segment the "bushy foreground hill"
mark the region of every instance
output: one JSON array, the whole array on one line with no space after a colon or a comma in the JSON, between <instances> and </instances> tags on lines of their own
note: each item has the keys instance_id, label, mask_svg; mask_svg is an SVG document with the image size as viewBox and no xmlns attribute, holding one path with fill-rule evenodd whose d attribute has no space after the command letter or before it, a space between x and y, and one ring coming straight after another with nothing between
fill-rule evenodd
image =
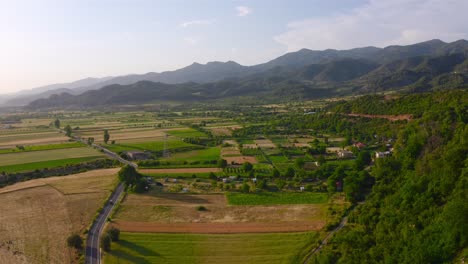
<instances>
[{"instance_id":1,"label":"bushy foreground hill","mask_svg":"<svg viewBox=\"0 0 468 264\"><path fill-rule=\"evenodd\" d=\"M364 97L356 101L344 105L350 108L340 108L352 112L388 114L405 113L421 114L420 118L410 122L400 131L393 156L378 160L371 173L376 180L369 197L350 214L348 225L336 234L328 244L318 255L313 257L313 263L460 263L460 259L467 255L468 231L468 125L468 95L466 91L454 91L446 94L438 93L425 94L421 96L412 95L385 103L379 97ZM376 106L368 109L359 105L366 105Z\"/></svg>"}]
</instances>

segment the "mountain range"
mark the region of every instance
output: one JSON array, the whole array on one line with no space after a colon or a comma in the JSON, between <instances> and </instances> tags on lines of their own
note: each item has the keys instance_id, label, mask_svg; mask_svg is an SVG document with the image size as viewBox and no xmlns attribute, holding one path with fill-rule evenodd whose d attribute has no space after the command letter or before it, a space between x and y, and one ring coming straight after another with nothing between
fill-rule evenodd
<instances>
[{"instance_id":1,"label":"mountain range","mask_svg":"<svg viewBox=\"0 0 468 264\"><path fill-rule=\"evenodd\" d=\"M321 51L302 49L296 52L291 52L265 63L252 66L244 66L232 61L224 62L210 62L206 64L195 63L177 70L158 73L152 72L140 75L136 74L116 77L96 78L89 78L66 84L57 84L39 88L9 99L6 105L28 105L34 108L50 106L92 106L103 104L141 103L162 100L189 101L213 99L241 96L257 96L262 95L273 99L298 98L310 98L391 90L421 91L435 89L462 88L468 86L468 41L464 40L447 43L440 40L432 40L406 46L389 46L384 48L368 47L345 50L334 50L330 49Z\"/></svg>"}]
</instances>

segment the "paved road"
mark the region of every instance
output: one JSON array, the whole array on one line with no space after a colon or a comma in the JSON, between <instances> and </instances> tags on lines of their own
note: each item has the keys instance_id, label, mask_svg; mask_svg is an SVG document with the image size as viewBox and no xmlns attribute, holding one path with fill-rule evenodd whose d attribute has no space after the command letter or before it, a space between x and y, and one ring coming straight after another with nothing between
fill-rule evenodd
<instances>
[{"instance_id":1,"label":"paved road","mask_svg":"<svg viewBox=\"0 0 468 264\"><path fill-rule=\"evenodd\" d=\"M116 202L124 191L124 185L120 183L106 202L103 208L95 221L92 225L89 231L86 244L85 259L85 264L97 264L101 263L100 244L100 236L108 218L114 207ZM121 163L129 165L135 168L139 167L135 163L125 160L115 153L101 146L96 144L92 144L91 146L97 149L101 150L108 156L113 159L120 161ZM87 144L83 138L73 137L74 140Z\"/></svg>"},{"instance_id":2,"label":"paved road","mask_svg":"<svg viewBox=\"0 0 468 264\"><path fill-rule=\"evenodd\" d=\"M90 264L97 264L101 262L100 247L100 236L103 229L107 220L115 205L115 201L117 201L124 190L124 186L121 182L116 189L112 194L109 199L106 203L99 215L93 224L88 233L86 248L85 263ZM109 201L112 200L113 202Z\"/></svg>"}]
</instances>

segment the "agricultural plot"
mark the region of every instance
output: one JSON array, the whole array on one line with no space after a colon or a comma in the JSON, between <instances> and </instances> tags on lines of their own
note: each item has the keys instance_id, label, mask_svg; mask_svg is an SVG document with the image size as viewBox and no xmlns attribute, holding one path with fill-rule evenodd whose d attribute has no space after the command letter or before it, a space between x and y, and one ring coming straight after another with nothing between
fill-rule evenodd
<instances>
[{"instance_id":1,"label":"agricultural plot","mask_svg":"<svg viewBox=\"0 0 468 264\"><path fill-rule=\"evenodd\" d=\"M36 151L4 154L0 154L0 171L11 172L24 171L45 168L50 168L58 166L62 166L68 164L76 164L84 161L88 161L104 157L103 154L91 148L85 147L78 147L76 148L59 149L40 151Z\"/></svg>"},{"instance_id":2,"label":"agricultural plot","mask_svg":"<svg viewBox=\"0 0 468 264\"><path fill-rule=\"evenodd\" d=\"M216 235L210 234L157 234L127 233L123 232L119 242L112 244L112 251L103 258L106 264L122 263L172 263L176 264L183 263L222 263L226 264L235 263L269 263L273 264L286 263L300 263L305 253L318 238L318 234L313 232L299 233L267 234L220 234Z\"/></svg>"},{"instance_id":3,"label":"agricultural plot","mask_svg":"<svg viewBox=\"0 0 468 264\"><path fill-rule=\"evenodd\" d=\"M174 136L181 138L192 138L203 137L207 137L207 135L206 134L196 130L192 129L183 129L181 130L171 130L167 131L168 134Z\"/></svg>"},{"instance_id":4,"label":"agricultural plot","mask_svg":"<svg viewBox=\"0 0 468 264\"><path fill-rule=\"evenodd\" d=\"M19 183L0 189L0 213L0 244L10 242L9 248L4 247L0 252L0 260L9 259L13 261L8 263L30 263L34 264L51 263L72 263L73 257L66 244L66 239L70 234L83 232L89 225L95 212L102 204L104 200L116 184L118 168L94 171L68 176L56 177L33 180Z\"/></svg>"},{"instance_id":5,"label":"agricultural plot","mask_svg":"<svg viewBox=\"0 0 468 264\"><path fill-rule=\"evenodd\" d=\"M271 140L267 139L257 139L259 140L254 140L255 144L259 147L257 148L266 148L264 149L271 148L276 148L276 146Z\"/></svg>"},{"instance_id":6,"label":"agricultural plot","mask_svg":"<svg viewBox=\"0 0 468 264\"><path fill-rule=\"evenodd\" d=\"M119 152L133 150L138 150L145 151L145 150L157 152L158 151L162 151L164 148L164 139L160 137L159 141L138 141L122 142L115 144L108 144L104 146L114 152ZM190 144L178 139L169 139L167 142L167 147L169 150L184 149L196 149L202 147Z\"/></svg>"},{"instance_id":7,"label":"agricultural plot","mask_svg":"<svg viewBox=\"0 0 468 264\"><path fill-rule=\"evenodd\" d=\"M213 148L209 148L203 149L190 151L177 153L171 155L171 157L164 159L161 160L163 161L176 162L184 161L188 162L201 161L209 161L218 160L220 157L220 148L216 147L211 147Z\"/></svg>"},{"instance_id":8,"label":"agricultural plot","mask_svg":"<svg viewBox=\"0 0 468 264\"><path fill-rule=\"evenodd\" d=\"M19 145L33 145L50 144L54 144L68 142L69 138L64 135L54 131L50 132L31 133L19 134L14 134L0 135L0 148L13 148Z\"/></svg>"},{"instance_id":9,"label":"agricultural plot","mask_svg":"<svg viewBox=\"0 0 468 264\"><path fill-rule=\"evenodd\" d=\"M145 195L129 194L114 217L115 222L123 231L142 232L206 233L235 233L270 232L285 232L319 230L326 224L325 199L322 203L296 204L290 200L283 200L283 204L277 204L246 206L229 206L225 196L220 194L190 194L162 193L155 191ZM196 210L199 206L203 206L207 209L203 211Z\"/></svg>"},{"instance_id":10,"label":"agricultural plot","mask_svg":"<svg viewBox=\"0 0 468 264\"><path fill-rule=\"evenodd\" d=\"M0 154L13 153L27 152L36 151L52 150L59 149L66 149L84 147L85 145L79 142L71 142L69 143L55 144L43 145L23 146L20 148L17 147L13 148L4 149L0 149Z\"/></svg>"},{"instance_id":11,"label":"agricultural plot","mask_svg":"<svg viewBox=\"0 0 468 264\"><path fill-rule=\"evenodd\" d=\"M229 204L234 205L262 205L285 204L321 204L326 203L328 199L328 195L325 193L315 193L303 192L299 193L287 192L279 192L277 193L266 192L262 193L251 194L237 193L227 193L226 196Z\"/></svg>"}]
</instances>

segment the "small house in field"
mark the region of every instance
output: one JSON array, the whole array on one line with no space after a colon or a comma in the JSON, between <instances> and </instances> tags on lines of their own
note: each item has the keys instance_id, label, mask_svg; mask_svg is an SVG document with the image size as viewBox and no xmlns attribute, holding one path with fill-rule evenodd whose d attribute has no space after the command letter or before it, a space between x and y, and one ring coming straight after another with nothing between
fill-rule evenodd
<instances>
[{"instance_id":1,"label":"small house in field","mask_svg":"<svg viewBox=\"0 0 468 264\"><path fill-rule=\"evenodd\" d=\"M382 158L387 157L391 155L391 152L390 151L386 151L384 152L376 152L375 155L376 158Z\"/></svg>"},{"instance_id":2,"label":"small house in field","mask_svg":"<svg viewBox=\"0 0 468 264\"><path fill-rule=\"evenodd\" d=\"M338 150L338 154L337 152L339 158L343 158L343 159L347 158L351 158L355 156L354 155L351 151L345 150L340 150L339 152Z\"/></svg>"},{"instance_id":3,"label":"small house in field","mask_svg":"<svg viewBox=\"0 0 468 264\"><path fill-rule=\"evenodd\" d=\"M363 143L361 142L357 142L353 144L355 145L354 146L359 149L361 149L367 146Z\"/></svg>"},{"instance_id":4,"label":"small house in field","mask_svg":"<svg viewBox=\"0 0 468 264\"><path fill-rule=\"evenodd\" d=\"M132 160L145 160L150 158L150 154L146 152L140 151L128 151L125 153L128 158Z\"/></svg>"}]
</instances>

